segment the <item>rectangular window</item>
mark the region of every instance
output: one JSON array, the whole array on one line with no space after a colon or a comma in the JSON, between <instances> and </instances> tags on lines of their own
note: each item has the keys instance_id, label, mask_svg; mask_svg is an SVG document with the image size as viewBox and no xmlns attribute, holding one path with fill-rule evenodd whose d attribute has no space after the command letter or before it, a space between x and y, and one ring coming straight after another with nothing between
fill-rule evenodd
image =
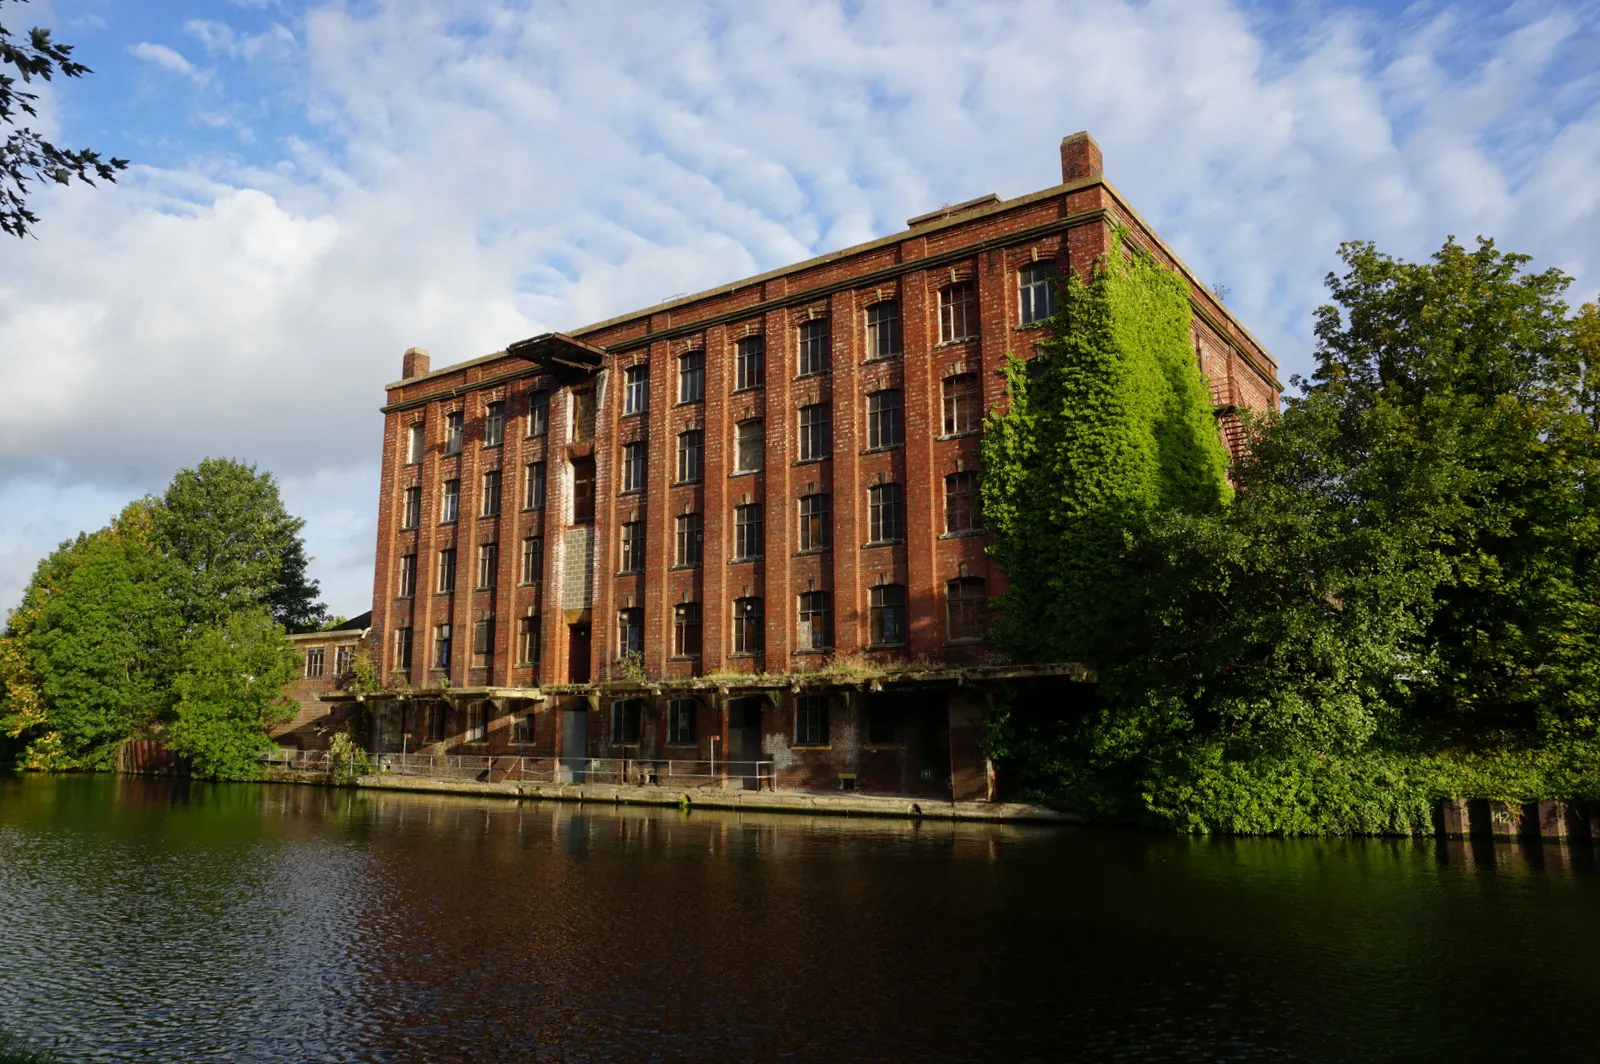
<instances>
[{"instance_id":1,"label":"rectangular window","mask_svg":"<svg viewBox=\"0 0 1600 1064\"><path fill-rule=\"evenodd\" d=\"M524 509L539 509L545 505L546 485L546 463L542 462L528 463L525 473L525 486Z\"/></svg>"},{"instance_id":2,"label":"rectangular window","mask_svg":"<svg viewBox=\"0 0 1600 1064\"><path fill-rule=\"evenodd\" d=\"M437 590L441 593L453 592L455 588L456 552L454 548L440 550L438 558L438 569Z\"/></svg>"},{"instance_id":3,"label":"rectangular window","mask_svg":"<svg viewBox=\"0 0 1600 1064\"><path fill-rule=\"evenodd\" d=\"M446 669L450 666L451 658L451 625L447 623L435 626L434 651L434 668Z\"/></svg>"},{"instance_id":4,"label":"rectangular window","mask_svg":"<svg viewBox=\"0 0 1600 1064\"><path fill-rule=\"evenodd\" d=\"M635 365L627 368L624 372L624 415L643 414L648 408L648 365Z\"/></svg>"},{"instance_id":5,"label":"rectangular window","mask_svg":"<svg viewBox=\"0 0 1600 1064\"><path fill-rule=\"evenodd\" d=\"M980 528L977 488L977 474L972 472L959 472L945 476L945 529L947 533L953 533L973 531Z\"/></svg>"},{"instance_id":6,"label":"rectangular window","mask_svg":"<svg viewBox=\"0 0 1600 1064\"><path fill-rule=\"evenodd\" d=\"M764 552L764 517L762 504L749 504L735 507L735 538L733 560L755 559L762 557Z\"/></svg>"},{"instance_id":7,"label":"rectangular window","mask_svg":"<svg viewBox=\"0 0 1600 1064\"><path fill-rule=\"evenodd\" d=\"M494 622L492 618L476 621L474 628L474 653L478 655L491 655L494 650Z\"/></svg>"},{"instance_id":8,"label":"rectangular window","mask_svg":"<svg viewBox=\"0 0 1600 1064\"><path fill-rule=\"evenodd\" d=\"M309 678L317 678L322 676L324 671L325 649L319 647L308 649L305 654L305 676Z\"/></svg>"},{"instance_id":9,"label":"rectangular window","mask_svg":"<svg viewBox=\"0 0 1600 1064\"><path fill-rule=\"evenodd\" d=\"M399 567L397 597L409 598L414 596L416 584L416 554L401 555Z\"/></svg>"},{"instance_id":10,"label":"rectangular window","mask_svg":"<svg viewBox=\"0 0 1600 1064\"><path fill-rule=\"evenodd\" d=\"M618 614L618 654L642 653L643 643L643 608L633 607L620 610Z\"/></svg>"},{"instance_id":11,"label":"rectangular window","mask_svg":"<svg viewBox=\"0 0 1600 1064\"><path fill-rule=\"evenodd\" d=\"M869 542L880 543L899 541L904 538L904 512L902 486L896 482L873 486L869 490Z\"/></svg>"},{"instance_id":12,"label":"rectangular window","mask_svg":"<svg viewBox=\"0 0 1600 1064\"><path fill-rule=\"evenodd\" d=\"M764 336L757 335L740 338L736 345L736 359L735 390L740 390L761 387L764 382L764 365L765 357Z\"/></svg>"},{"instance_id":13,"label":"rectangular window","mask_svg":"<svg viewBox=\"0 0 1600 1064\"><path fill-rule=\"evenodd\" d=\"M977 374L957 374L943 381L943 429L945 436L979 431L982 420L982 398Z\"/></svg>"},{"instance_id":14,"label":"rectangular window","mask_svg":"<svg viewBox=\"0 0 1600 1064\"><path fill-rule=\"evenodd\" d=\"M463 413L458 411L446 414L446 426L445 455L451 455L459 454L462 448L463 426Z\"/></svg>"},{"instance_id":15,"label":"rectangular window","mask_svg":"<svg viewBox=\"0 0 1600 1064\"><path fill-rule=\"evenodd\" d=\"M696 566L702 564L703 554L703 526L702 515L696 513L681 515L676 518L676 543L675 566Z\"/></svg>"},{"instance_id":16,"label":"rectangular window","mask_svg":"<svg viewBox=\"0 0 1600 1064\"><path fill-rule=\"evenodd\" d=\"M460 484L459 479L444 480L441 501L441 523L453 523L457 521L459 512L459 506Z\"/></svg>"},{"instance_id":17,"label":"rectangular window","mask_svg":"<svg viewBox=\"0 0 1600 1064\"><path fill-rule=\"evenodd\" d=\"M527 436L532 437L545 436L548 432L549 394L544 391L536 391L528 394L527 407Z\"/></svg>"},{"instance_id":18,"label":"rectangular window","mask_svg":"<svg viewBox=\"0 0 1600 1064\"><path fill-rule=\"evenodd\" d=\"M831 423L830 406L826 404L814 404L799 408L799 439L798 456L801 461L814 460L828 457L831 452Z\"/></svg>"},{"instance_id":19,"label":"rectangular window","mask_svg":"<svg viewBox=\"0 0 1600 1064\"><path fill-rule=\"evenodd\" d=\"M644 490L647 467L647 442L640 441L624 444L623 449L622 472L622 491L627 492Z\"/></svg>"},{"instance_id":20,"label":"rectangular window","mask_svg":"<svg viewBox=\"0 0 1600 1064\"><path fill-rule=\"evenodd\" d=\"M799 594L799 629L797 633L799 649L827 649L833 646L833 630L830 593L823 591L813 591Z\"/></svg>"},{"instance_id":21,"label":"rectangular window","mask_svg":"<svg viewBox=\"0 0 1600 1064\"><path fill-rule=\"evenodd\" d=\"M524 617L519 620L518 643L518 663L524 665L536 664L540 660L541 638L539 617Z\"/></svg>"},{"instance_id":22,"label":"rectangular window","mask_svg":"<svg viewBox=\"0 0 1600 1064\"><path fill-rule=\"evenodd\" d=\"M867 359L877 359L901 355L901 327L898 301L886 300L872 305L866 309L867 349Z\"/></svg>"},{"instance_id":23,"label":"rectangular window","mask_svg":"<svg viewBox=\"0 0 1600 1064\"><path fill-rule=\"evenodd\" d=\"M799 326L798 343L798 375L803 376L824 373L829 370L829 323L827 319L806 321Z\"/></svg>"},{"instance_id":24,"label":"rectangular window","mask_svg":"<svg viewBox=\"0 0 1600 1064\"><path fill-rule=\"evenodd\" d=\"M396 629L395 634L393 663L395 668L404 672L410 670L412 662L412 630L408 625Z\"/></svg>"},{"instance_id":25,"label":"rectangular window","mask_svg":"<svg viewBox=\"0 0 1600 1064\"><path fill-rule=\"evenodd\" d=\"M441 741L446 737L447 713L445 706L437 705L428 710L426 716L428 741Z\"/></svg>"},{"instance_id":26,"label":"rectangular window","mask_svg":"<svg viewBox=\"0 0 1600 1064\"><path fill-rule=\"evenodd\" d=\"M621 524L621 547L620 572L627 573L642 572L644 568L645 523L640 520Z\"/></svg>"},{"instance_id":27,"label":"rectangular window","mask_svg":"<svg viewBox=\"0 0 1600 1064\"><path fill-rule=\"evenodd\" d=\"M697 429L681 432L677 438L677 482L682 483L701 481L703 474L703 431Z\"/></svg>"},{"instance_id":28,"label":"rectangular window","mask_svg":"<svg viewBox=\"0 0 1600 1064\"><path fill-rule=\"evenodd\" d=\"M572 522L576 525L593 525L595 514L595 465L593 457L572 458L573 492L573 513Z\"/></svg>"},{"instance_id":29,"label":"rectangular window","mask_svg":"<svg viewBox=\"0 0 1600 1064\"><path fill-rule=\"evenodd\" d=\"M485 418L484 441L487 447L499 446L503 444L505 416L505 403L500 401L487 403Z\"/></svg>"},{"instance_id":30,"label":"rectangular window","mask_svg":"<svg viewBox=\"0 0 1600 1064\"><path fill-rule=\"evenodd\" d=\"M1024 266L1019 272L1019 288L1020 324L1025 325L1040 323L1055 313L1055 264L1047 262L1040 262Z\"/></svg>"},{"instance_id":31,"label":"rectangular window","mask_svg":"<svg viewBox=\"0 0 1600 1064\"><path fill-rule=\"evenodd\" d=\"M802 497L799 501L799 549L803 551L824 549L830 545L829 498L827 494L814 494Z\"/></svg>"},{"instance_id":32,"label":"rectangular window","mask_svg":"<svg viewBox=\"0 0 1600 1064\"><path fill-rule=\"evenodd\" d=\"M593 387L572 391L572 407L573 415L571 437L573 442L593 441L596 415L596 393Z\"/></svg>"},{"instance_id":33,"label":"rectangular window","mask_svg":"<svg viewBox=\"0 0 1600 1064\"><path fill-rule=\"evenodd\" d=\"M754 653L764 651L764 617L763 600L758 597L744 597L733 600L733 652L738 653Z\"/></svg>"},{"instance_id":34,"label":"rectangular window","mask_svg":"<svg viewBox=\"0 0 1600 1064\"><path fill-rule=\"evenodd\" d=\"M498 549L495 543L481 544L478 549L478 574L477 587L485 589L495 587L497 583L498 559Z\"/></svg>"},{"instance_id":35,"label":"rectangular window","mask_svg":"<svg viewBox=\"0 0 1600 1064\"><path fill-rule=\"evenodd\" d=\"M696 712L698 704L694 698L677 698L669 703L667 740L668 744L691 744L696 742Z\"/></svg>"},{"instance_id":36,"label":"rectangular window","mask_svg":"<svg viewBox=\"0 0 1600 1064\"><path fill-rule=\"evenodd\" d=\"M868 449L896 447L903 443L903 413L901 392L896 389L887 389L867 395L867 425Z\"/></svg>"},{"instance_id":37,"label":"rectangular window","mask_svg":"<svg viewBox=\"0 0 1600 1064\"><path fill-rule=\"evenodd\" d=\"M875 645L898 645L907 642L906 588L902 585L890 584L871 587L869 599L870 642Z\"/></svg>"},{"instance_id":38,"label":"rectangular window","mask_svg":"<svg viewBox=\"0 0 1600 1064\"><path fill-rule=\"evenodd\" d=\"M492 470L484 473L483 480L482 516L498 516L501 509L501 489L502 479L500 470Z\"/></svg>"},{"instance_id":39,"label":"rectangular window","mask_svg":"<svg viewBox=\"0 0 1600 1064\"><path fill-rule=\"evenodd\" d=\"M758 418L737 423L736 429L735 473L757 472L763 468L764 456L764 422Z\"/></svg>"},{"instance_id":40,"label":"rectangular window","mask_svg":"<svg viewBox=\"0 0 1600 1064\"><path fill-rule=\"evenodd\" d=\"M420 522L420 507L421 489L417 486L403 488L402 518L401 530L409 530L416 529Z\"/></svg>"},{"instance_id":41,"label":"rectangular window","mask_svg":"<svg viewBox=\"0 0 1600 1064\"><path fill-rule=\"evenodd\" d=\"M467 708L467 721L464 741L468 743L480 743L486 740L486 729L487 705L482 702L473 702Z\"/></svg>"},{"instance_id":42,"label":"rectangular window","mask_svg":"<svg viewBox=\"0 0 1600 1064\"><path fill-rule=\"evenodd\" d=\"M701 604L696 602L677 604L674 608L673 652L675 656L699 656L702 650L702 621Z\"/></svg>"},{"instance_id":43,"label":"rectangular window","mask_svg":"<svg viewBox=\"0 0 1600 1064\"><path fill-rule=\"evenodd\" d=\"M966 340L975 336L977 331L977 321L974 286L971 282L960 282L944 288L939 294L940 316L940 341L946 343Z\"/></svg>"},{"instance_id":44,"label":"rectangular window","mask_svg":"<svg viewBox=\"0 0 1600 1064\"><path fill-rule=\"evenodd\" d=\"M335 676L347 676L353 671L354 646L341 646L336 649L335 660Z\"/></svg>"},{"instance_id":45,"label":"rectangular window","mask_svg":"<svg viewBox=\"0 0 1600 1064\"><path fill-rule=\"evenodd\" d=\"M796 704L794 743L798 746L813 746L826 745L828 741L828 718L829 698L824 695L804 695L796 698Z\"/></svg>"},{"instance_id":46,"label":"rectangular window","mask_svg":"<svg viewBox=\"0 0 1600 1064\"><path fill-rule=\"evenodd\" d=\"M610 741L614 745L634 745L639 742L640 726L642 714L642 701L635 699L624 699L613 701Z\"/></svg>"},{"instance_id":47,"label":"rectangular window","mask_svg":"<svg viewBox=\"0 0 1600 1064\"><path fill-rule=\"evenodd\" d=\"M522 540L521 577L520 582L524 584L533 584L540 580L542 569L542 536L528 536Z\"/></svg>"},{"instance_id":48,"label":"rectangular window","mask_svg":"<svg viewBox=\"0 0 1600 1064\"><path fill-rule=\"evenodd\" d=\"M952 641L971 640L981 640L986 635L989 625L985 579L974 577L967 577L947 582L947 638Z\"/></svg>"},{"instance_id":49,"label":"rectangular window","mask_svg":"<svg viewBox=\"0 0 1600 1064\"><path fill-rule=\"evenodd\" d=\"M691 402L703 400L704 391L704 352L699 350L682 352L678 359L679 379L678 402Z\"/></svg>"},{"instance_id":50,"label":"rectangular window","mask_svg":"<svg viewBox=\"0 0 1600 1064\"><path fill-rule=\"evenodd\" d=\"M411 424L408 429L407 464L418 464L423 460L425 445L425 424L419 421Z\"/></svg>"}]
</instances>

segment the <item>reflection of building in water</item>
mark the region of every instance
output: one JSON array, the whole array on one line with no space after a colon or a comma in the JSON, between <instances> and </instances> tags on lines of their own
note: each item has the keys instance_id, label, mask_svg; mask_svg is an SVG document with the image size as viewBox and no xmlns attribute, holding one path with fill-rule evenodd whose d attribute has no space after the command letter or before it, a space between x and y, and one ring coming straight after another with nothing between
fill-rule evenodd
<instances>
[{"instance_id":1,"label":"reflection of building in water","mask_svg":"<svg viewBox=\"0 0 1600 1064\"><path fill-rule=\"evenodd\" d=\"M977 503L983 414L1004 400L1004 356L1030 357L1054 308L1057 277L1087 271L1122 225L1133 247L1175 268L1192 290L1194 356L1212 384L1221 434L1231 444L1239 407L1274 408L1279 394L1274 361L1103 178L1099 146L1084 133L1061 143L1062 184L1007 201L987 196L910 219L904 232L578 329L515 341L504 351L433 371L424 351L405 352L401 379L387 386L372 627L384 695L371 701L380 749L693 763L740 782L755 775L784 787L866 790L969 799L992 797L992 775L978 744L978 723L998 686L1024 684L1023 696L1057 702L1078 697L1083 671L1069 664L1022 668L995 667L986 611L1007 581L989 559Z\"/></svg>"}]
</instances>

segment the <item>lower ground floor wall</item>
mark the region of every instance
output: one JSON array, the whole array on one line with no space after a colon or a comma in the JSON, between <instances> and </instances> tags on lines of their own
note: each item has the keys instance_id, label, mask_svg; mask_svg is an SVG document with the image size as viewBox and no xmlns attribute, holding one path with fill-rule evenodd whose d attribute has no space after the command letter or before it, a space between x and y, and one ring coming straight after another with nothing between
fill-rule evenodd
<instances>
[{"instance_id":1,"label":"lower ground floor wall","mask_svg":"<svg viewBox=\"0 0 1600 1064\"><path fill-rule=\"evenodd\" d=\"M996 798L993 768L979 744L980 726L991 696L969 688L901 691L830 690L816 691L771 690L628 697L564 695L541 699L497 698L414 699L371 703L373 749L377 752L580 759L621 759L647 763L645 773L744 780L748 786L811 791L853 791L987 802Z\"/></svg>"}]
</instances>

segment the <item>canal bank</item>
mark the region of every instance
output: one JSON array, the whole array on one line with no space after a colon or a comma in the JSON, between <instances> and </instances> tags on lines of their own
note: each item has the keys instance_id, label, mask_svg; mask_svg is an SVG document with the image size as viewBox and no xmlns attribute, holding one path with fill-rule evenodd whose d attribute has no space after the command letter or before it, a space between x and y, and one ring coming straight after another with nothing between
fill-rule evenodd
<instances>
[{"instance_id":1,"label":"canal bank","mask_svg":"<svg viewBox=\"0 0 1600 1064\"><path fill-rule=\"evenodd\" d=\"M530 801L551 801L613 805L665 806L698 809L905 819L929 819L986 822L1073 824L1088 822L1085 817L1025 803L957 801L886 795L701 788L688 789L596 783L558 783L428 778L377 773L336 782L329 775L280 770L269 773L269 781L326 786L349 785L360 789L471 796Z\"/></svg>"}]
</instances>

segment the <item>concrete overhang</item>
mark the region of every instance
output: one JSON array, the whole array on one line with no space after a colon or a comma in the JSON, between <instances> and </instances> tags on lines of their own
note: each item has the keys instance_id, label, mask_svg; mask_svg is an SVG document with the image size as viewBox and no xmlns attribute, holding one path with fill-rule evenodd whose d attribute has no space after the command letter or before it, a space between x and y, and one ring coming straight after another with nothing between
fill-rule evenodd
<instances>
[{"instance_id":1,"label":"concrete overhang","mask_svg":"<svg viewBox=\"0 0 1600 1064\"><path fill-rule=\"evenodd\" d=\"M552 372L587 375L597 371L603 363L605 349L561 333L552 332L513 342L506 349L507 355L539 365Z\"/></svg>"}]
</instances>

